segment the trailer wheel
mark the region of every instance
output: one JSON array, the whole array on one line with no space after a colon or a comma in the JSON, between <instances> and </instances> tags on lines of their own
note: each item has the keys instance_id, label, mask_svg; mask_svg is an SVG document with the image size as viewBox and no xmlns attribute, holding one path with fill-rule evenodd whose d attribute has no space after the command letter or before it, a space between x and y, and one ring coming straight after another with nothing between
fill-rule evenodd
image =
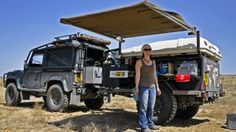
<instances>
[{"instance_id":1,"label":"trailer wheel","mask_svg":"<svg viewBox=\"0 0 236 132\"><path fill-rule=\"evenodd\" d=\"M176 113L177 109L177 102L175 96L173 96L171 92L168 90L161 87L161 84L160 87L162 92L161 96L157 96L154 112L154 120L155 118L158 120L154 122L157 124L162 124L169 123L174 117Z\"/></svg>"},{"instance_id":2,"label":"trailer wheel","mask_svg":"<svg viewBox=\"0 0 236 132\"><path fill-rule=\"evenodd\" d=\"M21 101L20 92L17 88L15 84L13 83L9 83L7 86L5 93L5 97L6 105L11 106L15 106L19 105Z\"/></svg>"},{"instance_id":3,"label":"trailer wheel","mask_svg":"<svg viewBox=\"0 0 236 132\"><path fill-rule=\"evenodd\" d=\"M175 118L184 119L189 119L196 115L199 109L199 106L189 106L191 107L183 108L178 108L177 110L177 114L176 112Z\"/></svg>"},{"instance_id":4,"label":"trailer wheel","mask_svg":"<svg viewBox=\"0 0 236 132\"><path fill-rule=\"evenodd\" d=\"M156 101L156 102L154 110L154 120L156 124L164 124L170 122L174 117L177 110L177 102L175 96L172 95L171 92L170 92L166 90L162 90L161 88L162 93L161 96L157 96ZM137 102L136 105L138 113L139 113L139 102ZM155 120L156 119L158 120Z\"/></svg>"},{"instance_id":5,"label":"trailer wheel","mask_svg":"<svg viewBox=\"0 0 236 132\"><path fill-rule=\"evenodd\" d=\"M84 102L87 108L93 110L99 110L102 106L104 103L104 102L103 98L98 98L94 99L85 99Z\"/></svg>"},{"instance_id":6,"label":"trailer wheel","mask_svg":"<svg viewBox=\"0 0 236 132\"><path fill-rule=\"evenodd\" d=\"M46 97L46 105L48 110L52 112L66 111L69 105L69 99L67 93L66 94L63 90L63 88L61 84L55 84L51 86L50 86L47 92Z\"/></svg>"}]
</instances>

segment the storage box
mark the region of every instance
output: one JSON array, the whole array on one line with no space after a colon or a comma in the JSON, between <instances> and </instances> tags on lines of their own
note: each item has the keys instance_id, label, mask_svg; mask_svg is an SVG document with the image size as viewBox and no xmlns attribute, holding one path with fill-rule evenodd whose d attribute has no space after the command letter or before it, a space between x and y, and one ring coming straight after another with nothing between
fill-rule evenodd
<instances>
[{"instance_id":1,"label":"storage box","mask_svg":"<svg viewBox=\"0 0 236 132\"><path fill-rule=\"evenodd\" d=\"M101 67L89 66L87 67L85 67L84 72L85 83L90 84L102 84L102 69Z\"/></svg>"},{"instance_id":2,"label":"storage box","mask_svg":"<svg viewBox=\"0 0 236 132\"><path fill-rule=\"evenodd\" d=\"M227 128L230 129L236 130L236 114L230 113L227 114L227 120L226 118L227 122L226 120Z\"/></svg>"}]
</instances>

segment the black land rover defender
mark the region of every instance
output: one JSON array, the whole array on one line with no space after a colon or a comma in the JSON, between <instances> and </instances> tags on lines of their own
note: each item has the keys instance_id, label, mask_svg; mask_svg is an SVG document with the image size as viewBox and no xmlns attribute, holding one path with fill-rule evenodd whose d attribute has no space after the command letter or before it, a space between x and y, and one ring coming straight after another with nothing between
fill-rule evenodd
<instances>
[{"instance_id":1,"label":"black land rover defender","mask_svg":"<svg viewBox=\"0 0 236 132\"><path fill-rule=\"evenodd\" d=\"M107 46L110 42L80 33L71 35L58 37L52 42L33 49L29 53L24 65L24 70L17 70L4 74L4 85L6 88L5 96L6 104L12 106L18 105L22 99L27 100L32 94L36 97L43 97L46 105L49 111L59 111L66 110L69 104L78 105L82 100L89 109L99 109L103 104L103 97L108 93L97 90L101 88L102 80L102 67L107 57L106 54L108 50ZM112 61L107 60L106 63L110 63Z\"/></svg>"}]
</instances>

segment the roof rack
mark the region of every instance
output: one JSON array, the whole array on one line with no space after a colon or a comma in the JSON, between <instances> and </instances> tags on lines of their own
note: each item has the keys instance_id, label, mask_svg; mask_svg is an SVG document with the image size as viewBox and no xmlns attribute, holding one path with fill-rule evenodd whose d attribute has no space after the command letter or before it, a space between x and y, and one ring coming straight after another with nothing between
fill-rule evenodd
<instances>
[{"instance_id":1,"label":"roof rack","mask_svg":"<svg viewBox=\"0 0 236 132\"><path fill-rule=\"evenodd\" d=\"M84 34L80 34L79 32L75 34L66 35L55 37L55 41L52 42L52 44L56 44L55 45L63 43L68 42L68 40L75 40L84 41L92 43L99 44L110 45L111 43L112 42L103 39L88 35ZM62 38L67 38L65 39Z\"/></svg>"},{"instance_id":2,"label":"roof rack","mask_svg":"<svg viewBox=\"0 0 236 132\"><path fill-rule=\"evenodd\" d=\"M66 35L55 37L55 41L40 46L32 49L32 51L37 50L44 48L49 48L47 47L52 46L61 47L70 45L73 40L82 41L95 44L97 45L98 44L104 47L104 46L112 44L110 43L112 42L102 39L92 36L84 34L81 34L78 32L79 33Z\"/></svg>"}]
</instances>

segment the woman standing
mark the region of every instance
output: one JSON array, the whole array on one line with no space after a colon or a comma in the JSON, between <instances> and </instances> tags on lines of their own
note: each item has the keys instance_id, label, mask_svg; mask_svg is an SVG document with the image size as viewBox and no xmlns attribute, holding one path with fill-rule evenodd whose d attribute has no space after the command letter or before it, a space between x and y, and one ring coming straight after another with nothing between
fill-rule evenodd
<instances>
[{"instance_id":1,"label":"woman standing","mask_svg":"<svg viewBox=\"0 0 236 132\"><path fill-rule=\"evenodd\" d=\"M154 109L156 97L156 92L160 95L161 95L161 91L160 91L156 74L156 66L155 61L151 61L151 52L152 50L150 45L146 44L144 45L143 45L141 50L142 52L142 59L137 60L135 68L136 72L135 83L136 87L135 88L135 92L136 96L139 96L139 107L140 105L139 112L139 123L142 131L147 132L145 131L156 130L160 129L158 127L154 125L153 119Z\"/></svg>"}]
</instances>

